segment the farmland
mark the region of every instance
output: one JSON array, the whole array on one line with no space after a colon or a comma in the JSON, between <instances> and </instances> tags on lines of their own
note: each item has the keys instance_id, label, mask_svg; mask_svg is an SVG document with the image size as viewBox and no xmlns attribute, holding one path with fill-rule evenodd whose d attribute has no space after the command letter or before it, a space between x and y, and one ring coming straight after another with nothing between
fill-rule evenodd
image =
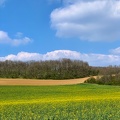
<instances>
[{"instance_id":1,"label":"farmland","mask_svg":"<svg viewBox=\"0 0 120 120\"><path fill-rule=\"evenodd\" d=\"M79 85L75 85L53 86L0 86L0 119L3 120L27 120L25 119L32 120L54 120L52 119L59 120L81 120L119 120L120 118L120 87L116 86L100 85L93 84L95 85L89 84L77 84Z\"/></svg>"},{"instance_id":2,"label":"farmland","mask_svg":"<svg viewBox=\"0 0 120 120\"><path fill-rule=\"evenodd\" d=\"M83 83L89 78L91 77L86 77L84 78L73 79L65 80L60 81L62 80L55 80L47 79L49 80L41 79L43 80L29 79L12 79L8 78L10 79L6 78L0 78L0 85L33 85L31 86L35 85L33 86L47 85L68 85L73 84L71 85L76 84ZM95 76L94 76L95 78L97 77Z\"/></svg>"}]
</instances>

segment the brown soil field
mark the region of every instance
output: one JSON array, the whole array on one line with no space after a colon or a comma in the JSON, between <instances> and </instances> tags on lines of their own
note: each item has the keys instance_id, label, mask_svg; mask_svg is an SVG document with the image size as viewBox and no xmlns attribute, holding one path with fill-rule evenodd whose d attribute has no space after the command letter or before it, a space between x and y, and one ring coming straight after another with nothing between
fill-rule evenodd
<instances>
[{"instance_id":1,"label":"brown soil field","mask_svg":"<svg viewBox=\"0 0 120 120\"><path fill-rule=\"evenodd\" d=\"M31 85L32 87L32 85L36 86L51 85L69 85L76 84L85 83L83 82L89 78L90 77L86 77L84 78L75 79L61 80L43 80L39 79L41 80L31 79L10 79L0 78L0 85Z\"/></svg>"}]
</instances>

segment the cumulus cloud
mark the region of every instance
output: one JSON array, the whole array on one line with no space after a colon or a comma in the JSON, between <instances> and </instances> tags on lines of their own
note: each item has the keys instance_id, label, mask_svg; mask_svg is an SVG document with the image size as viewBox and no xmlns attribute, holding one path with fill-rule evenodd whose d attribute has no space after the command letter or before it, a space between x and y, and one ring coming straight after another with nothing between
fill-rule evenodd
<instances>
[{"instance_id":1,"label":"cumulus cloud","mask_svg":"<svg viewBox=\"0 0 120 120\"><path fill-rule=\"evenodd\" d=\"M14 46L23 45L24 45L29 43L33 40L28 37L24 37L20 36L23 34L21 33L22 34L19 33L18 32L16 38L13 38L13 39L9 37L8 33L3 31L0 31L0 44L9 44ZM19 35L19 36L18 37L18 35Z\"/></svg>"},{"instance_id":2,"label":"cumulus cloud","mask_svg":"<svg viewBox=\"0 0 120 120\"><path fill-rule=\"evenodd\" d=\"M82 39L80 40L97 41L111 41L120 40L120 23L119 25L120 17L120 1L118 0L74 0L76 1L70 0L65 0L68 4L60 8L53 10L50 17L51 17L51 24L52 28L56 29L56 35L60 37L76 37Z\"/></svg>"},{"instance_id":3,"label":"cumulus cloud","mask_svg":"<svg viewBox=\"0 0 120 120\"><path fill-rule=\"evenodd\" d=\"M63 50L57 50L55 51L49 52L43 55L43 60L57 59L66 58L75 59L79 59L80 57L80 53L76 52L77 51Z\"/></svg>"},{"instance_id":4,"label":"cumulus cloud","mask_svg":"<svg viewBox=\"0 0 120 120\"><path fill-rule=\"evenodd\" d=\"M11 54L7 56L1 58L1 60L7 60L20 61L24 61L37 60L42 60L42 55L38 53L32 53L24 52L20 52L16 55Z\"/></svg>"},{"instance_id":5,"label":"cumulus cloud","mask_svg":"<svg viewBox=\"0 0 120 120\"><path fill-rule=\"evenodd\" d=\"M0 57L0 61L10 60L21 61L28 61L32 60L37 61L44 60L42 61L47 60L56 60L64 58L69 58L73 60L81 60L85 61L89 63L89 65L94 66L101 66L116 65L120 65L119 62L120 64L119 60L120 62L120 55L116 55L110 54L111 55L99 54L92 54L94 53L88 54L82 53L74 51L66 50L58 50L50 52L49 52L45 54L35 53L21 52L16 55L14 55L12 54L4 57Z\"/></svg>"}]
</instances>

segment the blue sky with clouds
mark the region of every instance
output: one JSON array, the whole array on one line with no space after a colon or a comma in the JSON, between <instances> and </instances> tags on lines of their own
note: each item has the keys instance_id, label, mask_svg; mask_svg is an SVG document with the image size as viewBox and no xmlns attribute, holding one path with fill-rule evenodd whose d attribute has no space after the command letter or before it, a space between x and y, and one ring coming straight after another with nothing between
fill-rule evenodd
<instances>
[{"instance_id":1,"label":"blue sky with clouds","mask_svg":"<svg viewBox=\"0 0 120 120\"><path fill-rule=\"evenodd\" d=\"M90 65L97 66L120 65L120 0L16 0L0 0L0 60L45 60L65 58L76 59L87 61Z\"/></svg>"}]
</instances>

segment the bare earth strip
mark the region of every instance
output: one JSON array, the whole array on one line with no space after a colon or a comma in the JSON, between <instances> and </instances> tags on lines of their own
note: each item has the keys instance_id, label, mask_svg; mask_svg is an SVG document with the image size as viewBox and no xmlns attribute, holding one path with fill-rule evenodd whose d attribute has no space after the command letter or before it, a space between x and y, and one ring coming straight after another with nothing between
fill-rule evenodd
<instances>
[{"instance_id":1,"label":"bare earth strip","mask_svg":"<svg viewBox=\"0 0 120 120\"><path fill-rule=\"evenodd\" d=\"M43 85L41 86L46 85L69 85L74 84L85 83L83 82L89 78L90 77L86 77L84 78L75 79L63 80L42 80L28 79L10 79L0 78L0 85L32 85L36 86Z\"/></svg>"}]
</instances>

